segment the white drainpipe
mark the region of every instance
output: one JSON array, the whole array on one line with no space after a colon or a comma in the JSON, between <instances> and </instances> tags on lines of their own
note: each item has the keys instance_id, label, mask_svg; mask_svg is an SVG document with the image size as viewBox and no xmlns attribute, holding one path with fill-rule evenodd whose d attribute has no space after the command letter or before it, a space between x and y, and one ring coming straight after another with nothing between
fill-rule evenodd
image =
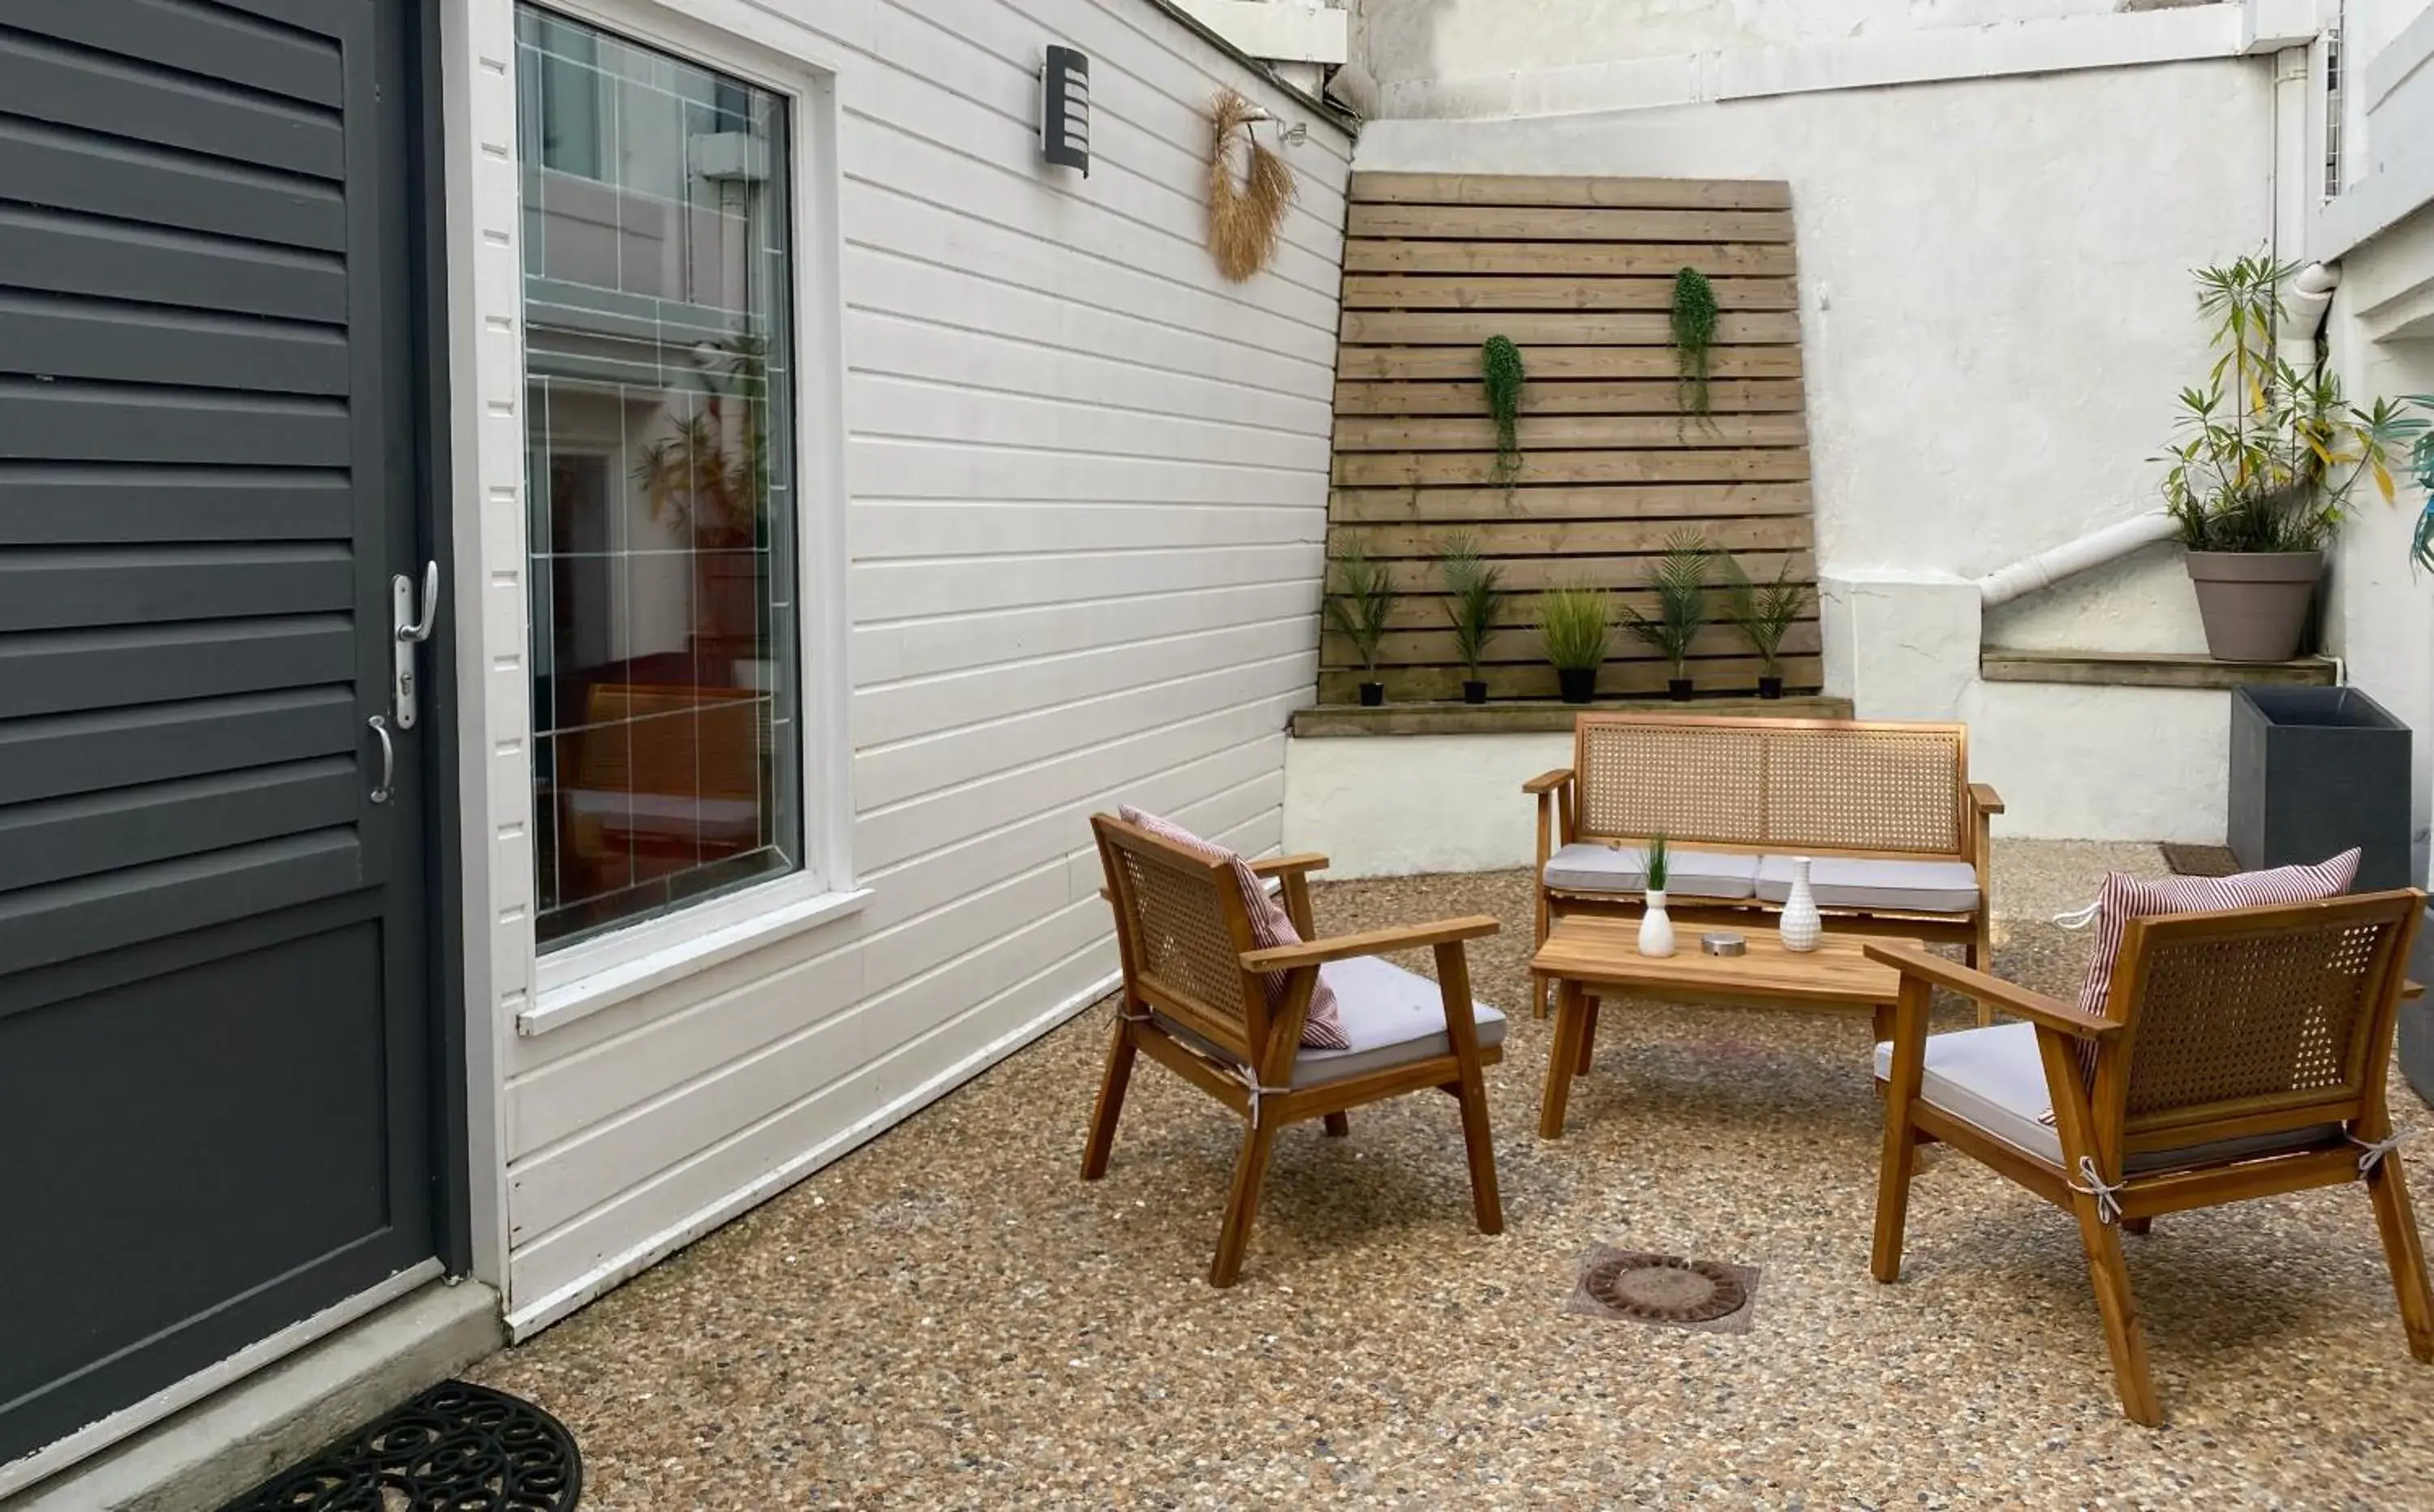
<instances>
[{"instance_id":1,"label":"white drainpipe","mask_svg":"<svg viewBox=\"0 0 2434 1512\"><path fill-rule=\"evenodd\" d=\"M2173 535L2176 526L2168 513L2158 509L2110 525L2066 543L2042 551L1977 580L1983 606L1990 609Z\"/></svg>"},{"instance_id":2,"label":"white drainpipe","mask_svg":"<svg viewBox=\"0 0 2434 1512\"><path fill-rule=\"evenodd\" d=\"M2283 299L2282 319L2277 338L2281 357L2295 370L2307 373L2317 366L2317 337L2322 329L2340 276L2339 267L2319 263L2306 265L2294 276Z\"/></svg>"}]
</instances>

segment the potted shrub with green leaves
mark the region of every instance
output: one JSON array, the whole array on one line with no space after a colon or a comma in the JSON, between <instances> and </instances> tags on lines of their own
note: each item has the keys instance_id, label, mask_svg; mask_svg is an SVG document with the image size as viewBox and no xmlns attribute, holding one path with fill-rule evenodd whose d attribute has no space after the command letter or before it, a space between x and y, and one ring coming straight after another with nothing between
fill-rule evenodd
<instances>
[{"instance_id":1,"label":"potted shrub with green leaves","mask_svg":"<svg viewBox=\"0 0 2434 1512\"><path fill-rule=\"evenodd\" d=\"M1711 282L1696 269L1685 266L1676 274L1670 313L1670 326L1676 352L1683 412L1703 416L1710 410L1709 378L1711 354L1719 321L1719 308Z\"/></svg>"},{"instance_id":2,"label":"potted shrub with green leaves","mask_svg":"<svg viewBox=\"0 0 2434 1512\"><path fill-rule=\"evenodd\" d=\"M1495 622L1508 596L1502 589L1500 569L1480 557L1476 535L1465 531L1446 536L1441 549L1440 567L1449 596L1445 606L1453 630L1456 651L1466 671L1462 693L1465 704L1485 704L1488 689L1482 670L1486 646L1495 633Z\"/></svg>"},{"instance_id":3,"label":"potted shrub with green leaves","mask_svg":"<svg viewBox=\"0 0 2434 1512\"><path fill-rule=\"evenodd\" d=\"M1726 554L1723 559L1726 584L1724 599L1725 615L1761 658L1763 671L1758 680L1758 697L1771 700L1782 698L1781 647L1791 626L1808 604L1808 586L1788 581L1791 565L1788 557L1772 582L1761 586L1754 582L1737 558Z\"/></svg>"},{"instance_id":4,"label":"potted shrub with green leaves","mask_svg":"<svg viewBox=\"0 0 2434 1512\"><path fill-rule=\"evenodd\" d=\"M2347 400L2331 370L2301 371L2277 354L2275 341L2282 288L2299 267L2260 254L2196 271L2200 307L2218 355L2204 386L2185 388L2179 398L2178 441L2166 450L2165 500L2179 528L2212 656L2239 663L2286 660L2297 654L2327 547L2360 480L2372 478L2387 502L2395 497L2391 454L2424 425L2384 399L2363 407Z\"/></svg>"},{"instance_id":5,"label":"potted shrub with green leaves","mask_svg":"<svg viewBox=\"0 0 2434 1512\"><path fill-rule=\"evenodd\" d=\"M1377 657L1396 595L1386 565L1372 561L1357 547L1336 562L1337 589L1326 599L1325 610L1328 625L1347 641L1363 667L1363 680L1359 686L1359 702L1363 706L1380 706L1384 702L1384 687L1379 676Z\"/></svg>"},{"instance_id":6,"label":"potted shrub with green leaves","mask_svg":"<svg viewBox=\"0 0 2434 1512\"><path fill-rule=\"evenodd\" d=\"M1669 669L1669 696L1677 702L1690 699L1693 684L1687 672L1687 659L1696 636L1707 621L1706 586L1715 553L1701 534L1685 531L1671 536L1662 556L1650 568L1646 584L1656 599L1657 612L1653 617L1629 604L1624 610L1624 626L1666 658Z\"/></svg>"},{"instance_id":7,"label":"potted shrub with green leaves","mask_svg":"<svg viewBox=\"0 0 2434 1512\"><path fill-rule=\"evenodd\" d=\"M1482 346L1482 383L1495 431L1497 455L1490 473L1490 482L1502 487L1509 498L1520 469L1521 456L1517 439L1517 416L1526 373L1518 348L1508 338L1500 334L1489 337Z\"/></svg>"},{"instance_id":8,"label":"potted shrub with green leaves","mask_svg":"<svg viewBox=\"0 0 2434 1512\"><path fill-rule=\"evenodd\" d=\"M1540 596L1538 625L1545 656L1556 670L1562 701L1581 705L1592 702L1598 674L1610 645L1613 622L1611 600L1603 590L1577 586L1551 589Z\"/></svg>"}]
</instances>

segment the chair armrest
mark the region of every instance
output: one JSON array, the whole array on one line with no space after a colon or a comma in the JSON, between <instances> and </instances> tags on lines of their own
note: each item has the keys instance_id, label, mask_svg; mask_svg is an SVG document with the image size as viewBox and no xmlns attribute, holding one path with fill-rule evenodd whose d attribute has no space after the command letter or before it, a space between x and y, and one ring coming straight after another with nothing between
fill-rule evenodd
<instances>
[{"instance_id":1,"label":"chair armrest","mask_svg":"<svg viewBox=\"0 0 2434 1512\"><path fill-rule=\"evenodd\" d=\"M1569 783L1575 774L1571 769L1555 769L1526 781L1521 790L1527 794L1543 795Z\"/></svg>"},{"instance_id":2,"label":"chair armrest","mask_svg":"<svg viewBox=\"0 0 2434 1512\"><path fill-rule=\"evenodd\" d=\"M1262 877L1280 876L1326 869L1328 864L1328 857L1315 853L1299 853L1252 860L1246 862L1254 875Z\"/></svg>"},{"instance_id":3,"label":"chair armrest","mask_svg":"<svg viewBox=\"0 0 2434 1512\"><path fill-rule=\"evenodd\" d=\"M2117 1034L2120 1027L2107 1019L2089 1014L2072 1005L1943 959L1913 946L1872 941L1863 946L1868 958L1911 977L1952 989L1978 1001L2014 1013L2036 1024L2079 1038L2102 1041Z\"/></svg>"},{"instance_id":4,"label":"chair armrest","mask_svg":"<svg viewBox=\"0 0 2434 1512\"><path fill-rule=\"evenodd\" d=\"M1393 927L1243 953L1239 960L1244 969L1263 973L1322 964L1328 961L1434 945L1493 935L1501 928L1498 920L1487 916L1470 916L1420 925Z\"/></svg>"},{"instance_id":5,"label":"chair armrest","mask_svg":"<svg viewBox=\"0 0 2434 1512\"><path fill-rule=\"evenodd\" d=\"M2005 806L1997 791L1991 785L1974 782L1967 787L1971 804L1979 812L1991 815L2004 813Z\"/></svg>"}]
</instances>

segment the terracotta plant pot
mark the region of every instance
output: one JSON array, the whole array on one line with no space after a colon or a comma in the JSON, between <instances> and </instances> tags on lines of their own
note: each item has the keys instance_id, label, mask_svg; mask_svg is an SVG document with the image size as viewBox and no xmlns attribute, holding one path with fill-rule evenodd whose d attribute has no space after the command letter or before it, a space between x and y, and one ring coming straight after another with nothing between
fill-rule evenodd
<instances>
[{"instance_id":1,"label":"terracotta plant pot","mask_svg":"<svg viewBox=\"0 0 2434 1512\"><path fill-rule=\"evenodd\" d=\"M1758 679L1757 695L1762 700L1780 700L1783 696L1784 684L1781 675L1763 675Z\"/></svg>"},{"instance_id":2,"label":"terracotta plant pot","mask_svg":"<svg viewBox=\"0 0 2434 1512\"><path fill-rule=\"evenodd\" d=\"M1668 679L1668 697L1674 702L1688 702L1692 696L1693 679L1677 677Z\"/></svg>"},{"instance_id":3,"label":"terracotta plant pot","mask_svg":"<svg viewBox=\"0 0 2434 1512\"><path fill-rule=\"evenodd\" d=\"M2305 628L2309 605L2323 569L2323 552L2217 552L2190 551L2185 556L2195 589L2211 656L2228 662L2273 662L2296 657Z\"/></svg>"},{"instance_id":4,"label":"terracotta plant pot","mask_svg":"<svg viewBox=\"0 0 2434 1512\"><path fill-rule=\"evenodd\" d=\"M1382 682L1363 682L1358 687L1360 705L1366 707L1381 706L1384 701L1385 688Z\"/></svg>"},{"instance_id":5,"label":"terracotta plant pot","mask_svg":"<svg viewBox=\"0 0 2434 1512\"><path fill-rule=\"evenodd\" d=\"M1466 680L1463 684L1463 702L1468 705L1483 705L1487 700L1487 684L1483 680Z\"/></svg>"},{"instance_id":6,"label":"terracotta plant pot","mask_svg":"<svg viewBox=\"0 0 2434 1512\"><path fill-rule=\"evenodd\" d=\"M1585 705L1592 703L1597 676L1597 669L1559 669L1557 673L1562 701L1567 704Z\"/></svg>"}]
</instances>

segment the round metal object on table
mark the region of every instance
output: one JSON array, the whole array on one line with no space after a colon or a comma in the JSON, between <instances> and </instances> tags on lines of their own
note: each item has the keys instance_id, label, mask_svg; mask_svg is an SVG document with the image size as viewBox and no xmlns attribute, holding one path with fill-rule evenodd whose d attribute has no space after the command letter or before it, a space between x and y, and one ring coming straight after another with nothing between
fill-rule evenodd
<instances>
[{"instance_id":1,"label":"round metal object on table","mask_svg":"<svg viewBox=\"0 0 2434 1512\"><path fill-rule=\"evenodd\" d=\"M1726 931L1704 933L1701 937L1702 949L1706 954L1723 958L1746 955L1746 940L1741 934Z\"/></svg>"},{"instance_id":2,"label":"round metal object on table","mask_svg":"<svg viewBox=\"0 0 2434 1512\"><path fill-rule=\"evenodd\" d=\"M1745 1304L1746 1293L1741 1282L1730 1269L1711 1262L1688 1260L1670 1256L1637 1255L1604 1260L1592 1266L1584 1277L1586 1290L1597 1302L1620 1314L1647 1320L1685 1323L1706 1322L1730 1315Z\"/></svg>"}]
</instances>

